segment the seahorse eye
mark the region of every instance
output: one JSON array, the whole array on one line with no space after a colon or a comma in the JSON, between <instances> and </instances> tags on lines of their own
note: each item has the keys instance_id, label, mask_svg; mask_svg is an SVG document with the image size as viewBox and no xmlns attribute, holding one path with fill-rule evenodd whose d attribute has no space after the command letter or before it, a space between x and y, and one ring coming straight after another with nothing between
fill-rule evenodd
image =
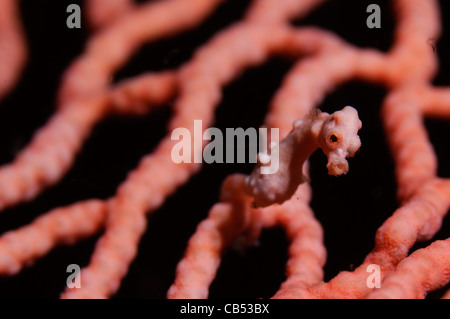
<instances>
[{"instance_id":1,"label":"seahorse eye","mask_svg":"<svg viewBox=\"0 0 450 319\"><path fill-rule=\"evenodd\" d=\"M330 135L329 139L331 143L335 143L338 142L338 138L335 134L331 134L333 135Z\"/></svg>"}]
</instances>

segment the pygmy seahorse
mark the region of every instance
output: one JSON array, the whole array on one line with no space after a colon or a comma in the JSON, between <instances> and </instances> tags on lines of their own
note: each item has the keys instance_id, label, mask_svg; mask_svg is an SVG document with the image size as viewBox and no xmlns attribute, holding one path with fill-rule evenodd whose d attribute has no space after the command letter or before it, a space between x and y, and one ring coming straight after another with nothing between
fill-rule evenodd
<instances>
[{"instance_id":1,"label":"pygmy seahorse","mask_svg":"<svg viewBox=\"0 0 450 319\"><path fill-rule=\"evenodd\" d=\"M303 164L317 148L321 148L328 159L327 169L329 174L337 176L347 173L349 168L346 158L353 157L362 145L358 133L362 126L356 110L350 106L346 106L340 111L330 114L316 110L303 119L295 121L291 132L279 144L271 143L268 153L259 153L257 165L245 181L246 192L253 197L255 207L264 207L276 203L280 204L291 198L299 185L307 180L302 171ZM270 161L275 159L279 161L278 169L275 173L269 174L264 173L264 167L268 166Z\"/></svg>"}]
</instances>

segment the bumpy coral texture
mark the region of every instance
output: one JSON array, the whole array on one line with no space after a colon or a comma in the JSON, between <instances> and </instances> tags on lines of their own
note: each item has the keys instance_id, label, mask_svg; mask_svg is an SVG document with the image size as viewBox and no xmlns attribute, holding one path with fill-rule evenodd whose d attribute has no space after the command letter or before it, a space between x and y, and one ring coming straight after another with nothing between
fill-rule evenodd
<instances>
[{"instance_id":1,"label":"bumpy coral texture","mask_svg":"<svg viewBox=\"0 0 450 319\"><path fill-rule=\"evenodd\" d=\"M247 68L262 64L274 55L284 55L298 60L283 81L272 102L264 124L268 127L279 128L282 142L270 149L280 154L280 176L261 176L259 171L269 155L263 154L251 175L234 174L224 181L219 203L215 204L189 240L184 257L178 264L175 281L168 291L168 298L206 298L226 249L239 237L252 244L264 229L278 225L284 228L290 244L285 280L273 298L419 298L447 284L450 279L450 239L435 242L409 255L410 250L416 242L432 239L439 229L450 205L450 180L437 177L437 160L423 124L424 116L450 118L450 89L429 84L438 69L438 60L427 43L429 39L437 39L441 31L438 2L430 0L394 0L396 23L393 45L387 53L355 47L329 31L310 27L292 27L289 22L304 17L324 0L254 0L243 19L218 33L196 51L192 59L177 69L144 74L111 86L108 79L128 61L136 50L143 45L196 27L217 8L222 0L162 0L138 5L129 0L89 0L84 10L93 31L83 52L65 71L58 97L58 107L55 113L11 163L0 167L0 209L33 199L64 176L96 124L109 114L145 114L175 98L172 117L168 126L168 133L152 153L144 157L118 188L114 196L106 200L93 199L55 209L23 227L0 236L0 274L12 276L60 244L70 244L103 231L87 266L81 270L82 287L78 289L67 288L62 294L62 298L107 298L116 293L138 251L138 244L147 227L146 215L160 207L171 194L202 167L196 163L174 164L170 156L175 142L170 139L170 132L177 127L185 127L193 131L194 120L202 120L204 129L213 124L215 108L221 100L222 88L235 79ZM348 171L346 158L354 155L361 144L356 132L362 127L355 110L348 107L332 115L313 111L331 90L353 79L384 85L389 92L383 102L381 117L394 161L400 205L375 233L375 246L360 266L351 271L343 271L328 282L324 282L323 268L326 258L322 228L309 205L312 190L303 175L307 175L307 157L320 146L328 158L327 170L336 176ZM18 0L1 0L0 5L0 97L5 96L16 83L27 57L26 43L18 14ZM367 285L367 267L372 263L381 268L381 288L373 289Z\"/></svg>"}]
</instances>

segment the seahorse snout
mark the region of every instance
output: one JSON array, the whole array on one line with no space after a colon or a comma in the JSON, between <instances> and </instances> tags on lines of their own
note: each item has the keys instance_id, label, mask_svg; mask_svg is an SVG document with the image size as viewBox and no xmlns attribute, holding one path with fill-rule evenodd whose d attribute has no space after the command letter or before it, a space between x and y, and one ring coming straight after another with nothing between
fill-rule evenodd
<instances>
[{"instance_id":1,"label":"seahorse snout","mask_svg":"<svg viewBox=\"0 0 450 319\"><path fill-rule=\"evenodd\" d=\"M331 175L337 176L348 173L349 167L349 166L345 156L344 152L343 152L339 150L336 152L330 152L328 155L328 162L327 166L328 172Z\"/></svg>"}]
</instances>

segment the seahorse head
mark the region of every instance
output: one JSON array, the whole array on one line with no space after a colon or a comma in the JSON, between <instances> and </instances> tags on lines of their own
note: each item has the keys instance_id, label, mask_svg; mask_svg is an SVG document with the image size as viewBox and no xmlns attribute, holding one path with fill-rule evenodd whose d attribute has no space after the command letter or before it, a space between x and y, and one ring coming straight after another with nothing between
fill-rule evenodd
<instances>
[{"instance_id":1,"label":"seahorse head","mask_svg":"<svg viewBox=\"0 0 450 319\"><path fill-rule=\"evenodd\" d=\"M328 159L327 169L330 175L338 176L347 173L349 168L346 158L353 157L360 147L361 143L358 133L362 126L362 124L358 116L358 112L352 106L346 106L345 108L330 115L326 113L321 113L311 128L317 137L319 146L326 155Z\"/></svg>"}]
</instances>

